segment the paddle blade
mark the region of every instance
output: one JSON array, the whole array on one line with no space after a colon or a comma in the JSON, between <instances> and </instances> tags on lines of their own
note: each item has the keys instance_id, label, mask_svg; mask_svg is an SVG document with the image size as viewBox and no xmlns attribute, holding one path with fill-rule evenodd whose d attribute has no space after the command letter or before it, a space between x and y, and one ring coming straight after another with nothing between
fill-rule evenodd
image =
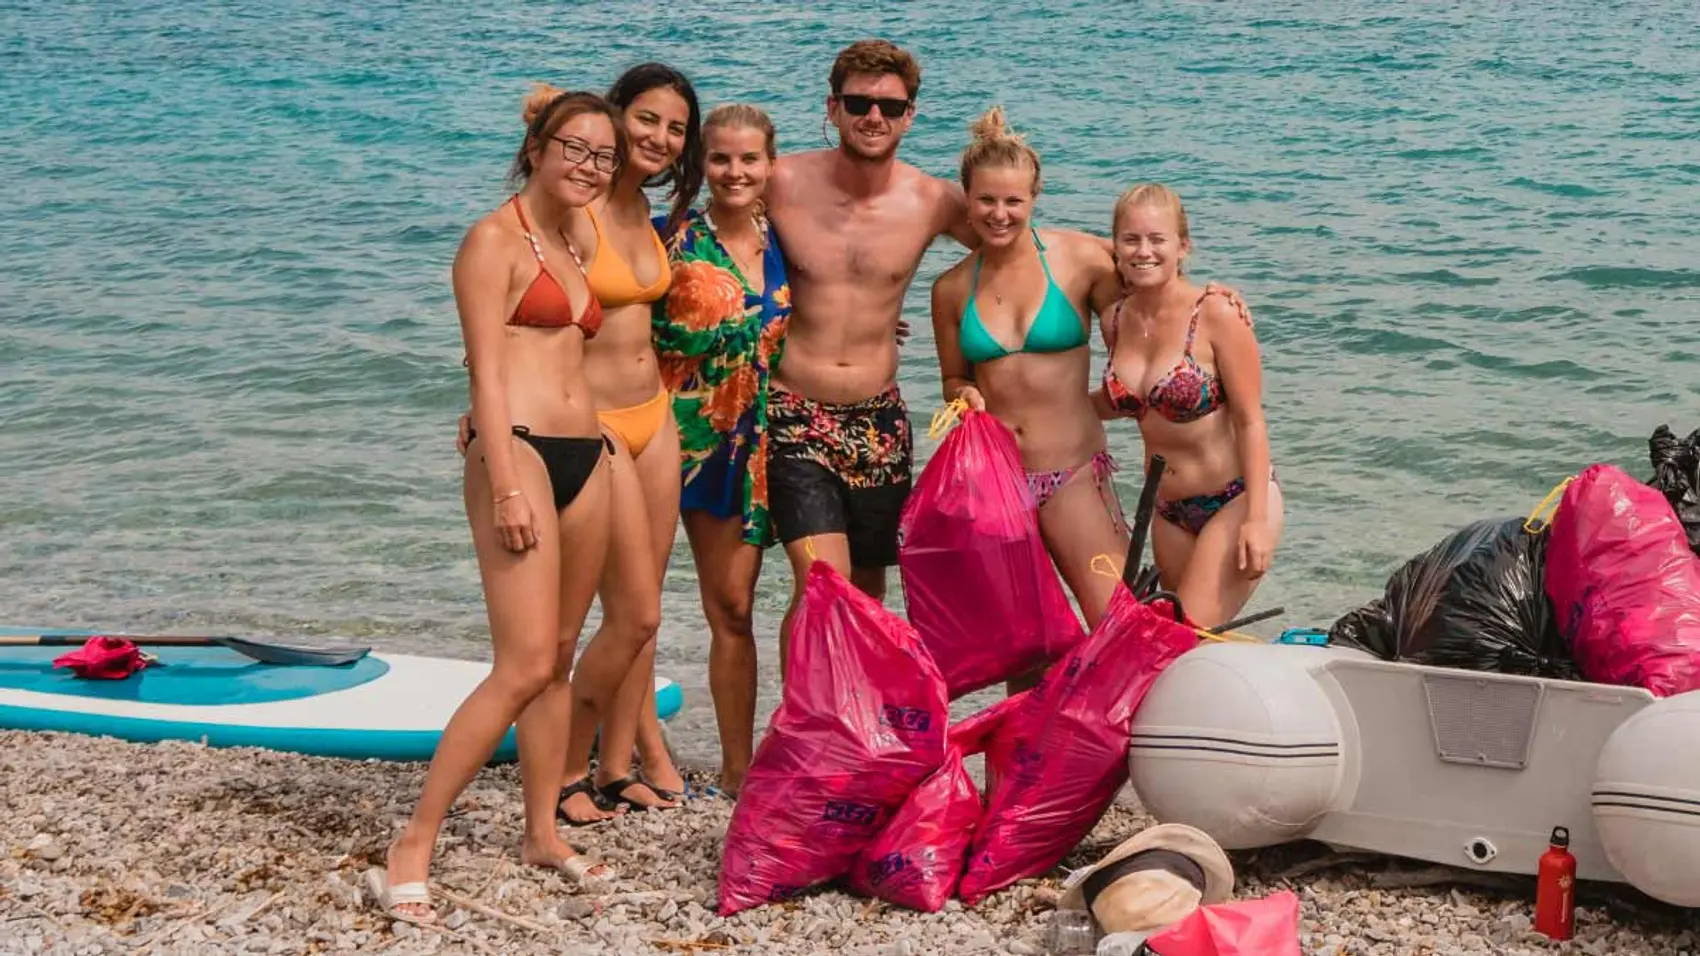
<instances>
[{"instance_id":1,"label":"paddle blade","mask_svg":"<svg viewBox=\"0 0 1700 956\"><path fill-rule=\"evenodd\" d=\"M233 637L214 638L215 643L262 662L271 664L301 666L341 666L355 663L370 654L370 648L335 648L313 649L261 643Z\"/></svg>"}]
</instances>

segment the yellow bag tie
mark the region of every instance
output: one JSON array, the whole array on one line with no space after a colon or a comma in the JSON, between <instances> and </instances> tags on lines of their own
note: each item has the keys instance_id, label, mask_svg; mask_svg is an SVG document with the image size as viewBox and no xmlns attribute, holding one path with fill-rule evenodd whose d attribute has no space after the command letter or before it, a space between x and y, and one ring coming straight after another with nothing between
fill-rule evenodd
<instances>
[{"instance_id":1,"label":"yellow bag tie","mask_svg":"<svg viewBox=\"0 0 1700 956\"><path fill-rule=\"evenodd\" d=\"M1560 499L1567 486L1578 476L1572 475L1562 480L1538 503L1523 524L1523 529L1530 534L1539 534L1551 526L1551 514L1556 511ZM1542 518L1542 512L1547 512L1546 516Z\"/></svg>"},{"instance_id":2,"label":"yellow bag tie","mask_svg":"<svg viewBox=\"0 0 1700 956\"><path fill-rule=\"evenodd\" d=\"M1202 629L1194 629L1196 633L1201 639L1222 642L1269 643L1263 639L1255 636L1233 631L1229 631L1218 634L1212 633Z\"/></svg>"},{"instance_id":3,"label":"yellow bag tie","mask_svg":"<svg viewBox=\"0 0 1700 956\"><path fill-rule=\"evenodd\" d=\"M1113 555L1105 553L1100 553L1093 558L1089 565L1089 571L1117 580L1121 580L1121 575L1116 566ZM1099 561L1103 563L1108 570L1100 569Z\"/></svg>"},{"instance_id":4,"label":"yellow bag tie","mask_svg":"<svg viewBox=\"0 0 1700 956\"><path fill-rule=\"evenodd\" d=\"M818 560L811 538L804 538L803 541L806 554L811 562Z\"/></svg>"},{"instance_id":5,"label":"yellow bag tie","mask_svg":"<svg viewBox=\"0 0 1700 956\"><path fill-rule=\"evenodd\" d=\"M968 407L965 401L957 397L933 414L927 433L929 439L936 440L956 422Z\"/></svg>"}]
</instances>

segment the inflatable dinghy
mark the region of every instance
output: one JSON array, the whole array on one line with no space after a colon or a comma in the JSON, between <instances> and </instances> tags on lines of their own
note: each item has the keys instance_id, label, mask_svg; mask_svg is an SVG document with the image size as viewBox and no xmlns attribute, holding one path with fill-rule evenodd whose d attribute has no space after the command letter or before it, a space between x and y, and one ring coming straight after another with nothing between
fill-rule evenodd
<instances>
[{"instance_id":1,"label":"inflatable dinghy","mask_svg":"<svg viewBox=\"0 0 1700 956\"><path fill-rule=\"evenodd\" d=\"M330 757L428 762L446 723L459 704L490 671L487 662L372 652L347 665L325 666L263 663L223 647L142 647L160 662L121 680L81 679L51 663L69 647L0 647L0 729L72 732L144 742L185 739L217 747L252 747ZM659 717L666 721L682 709L683 691L672 680L656 677L656 704ZM511 727L491 762L509 762L518 758ZM88 637L92 632L0 628L0 635L49 634Z\"/></svg>"},{"instance_id":2,"label":"inflatable dinghy","mask_svg":"<svg viewBox=\"0 0 1700 956\"><path fill-rule=\"evenodd\" d=\"M1534 875L1554 826L1568 827L1580 879L1626 882L1656 899L1680 906L1700 906L1700 690L1659 700L1644 689L1387 662L1352 648L1222 642L1190 651L1160 674L1134 718L1130 754L1131 783L1143 804L1159 821L1191 824L1231 849L1261 847L1298 839L1482 870Z\"/></svg>"}]
</instances>

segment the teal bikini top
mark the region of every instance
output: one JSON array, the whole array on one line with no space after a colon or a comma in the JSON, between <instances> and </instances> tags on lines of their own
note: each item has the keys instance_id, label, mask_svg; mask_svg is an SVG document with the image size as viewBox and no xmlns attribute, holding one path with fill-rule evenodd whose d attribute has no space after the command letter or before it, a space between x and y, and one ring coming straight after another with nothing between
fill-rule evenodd
<instances>
[{"instance_id":1,"label":"teal bikini top","mask_svg":"<svg viewBox=\"0 0 1700 956\"><path fill-rule=\"evenodd\" d=\"M1047 286L1046 294L1018 352L1043 353L1063 352L1086 345L1089 341L1084 322L1052 277L1045 255L1045 247L1034 228L1033 234L1045 273ZM1012 354L988 332L979 315L975 301L983 257L983 253L976 258L970 295L960 324L960 347L965 359L971 363L984 363Z\"/></svg>"}]
</instances>

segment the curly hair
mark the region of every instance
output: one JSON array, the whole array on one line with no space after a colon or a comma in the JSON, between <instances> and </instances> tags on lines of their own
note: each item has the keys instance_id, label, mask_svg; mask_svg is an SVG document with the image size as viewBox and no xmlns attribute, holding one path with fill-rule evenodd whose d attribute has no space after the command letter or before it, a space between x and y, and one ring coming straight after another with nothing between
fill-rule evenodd
<instances>
[{"instance_id":1,"label":"curly hair","mask_svg":"<svg viewBox=\"0 0 1700 956\"><path fill-rule=\"evenodd\" d=\"M921 86L921 69L913 55L889 41L881 39L864 39L851 44L839 53L828 76L832 94L840 94L846 79L850 73L896 74L904 83L909 99L915 99Z\"/></svg>"}]
</instances>

